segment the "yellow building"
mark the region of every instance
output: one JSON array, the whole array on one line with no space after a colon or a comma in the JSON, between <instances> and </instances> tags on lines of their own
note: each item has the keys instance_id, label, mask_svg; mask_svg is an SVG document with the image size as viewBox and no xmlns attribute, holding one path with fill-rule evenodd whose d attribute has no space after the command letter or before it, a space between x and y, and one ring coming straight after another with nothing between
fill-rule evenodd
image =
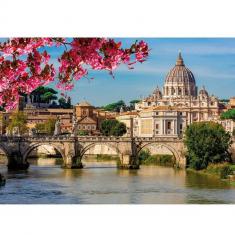
<instances>
[{"instance_id":1,"label":"yellow building","mask_svg":"<svg viewBox=\"0 0 235 235\"><path fill-rule=\"evenodd\" d=\"M134 123L133 123L135 118L137 118L139 114L137 114L139 113L135 111L129 112L123 112L117 115L116 119L121 122L125 124L127 129L127 131L125 135L125 136L129 136L133 134Z\"/></svg>"}]
</instances>

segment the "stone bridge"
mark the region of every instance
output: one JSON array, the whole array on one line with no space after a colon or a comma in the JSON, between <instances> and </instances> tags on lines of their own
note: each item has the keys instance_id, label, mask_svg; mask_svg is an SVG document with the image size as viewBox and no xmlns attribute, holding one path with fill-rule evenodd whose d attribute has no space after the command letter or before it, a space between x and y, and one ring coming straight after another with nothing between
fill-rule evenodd
<instances>
[{"instance_id":1,"label":"stone bridge","mask_svg":"<svg viewBox=\"0 0 235 235\"><path fill-rule=\"evenodd\" d=\"M61 155L63 159L63 167L72 169L75 168L82 168L82 158L89 150L97 145L104 145L113 150L118 155L120 160L118 166L121 168L134 169L138 169L139 167L138 153L143 149L153 146L165 147L174 156L175 164L181 167L184 167L186 162L184 155L184 145L182 139L176 138L159 138L137 137L133 138L129 137L114 137L92 136L77 137L69 136L49 136L37 137L39 136L32 137L14 136L10 137L4 136L0 136L0 149L4 152L8 159L8 169L27 169L29 166L27 159L30 153L39 146L46 145L53 146Z\"/></svg>"}]
</instances>

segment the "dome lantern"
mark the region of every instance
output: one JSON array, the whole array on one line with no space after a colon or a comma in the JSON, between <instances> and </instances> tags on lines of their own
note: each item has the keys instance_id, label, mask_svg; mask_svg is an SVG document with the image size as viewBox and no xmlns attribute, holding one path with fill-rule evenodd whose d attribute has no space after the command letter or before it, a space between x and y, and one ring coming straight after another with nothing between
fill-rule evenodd
<instances>
[{"instance_id":1,"label":"dome lantern","mask_svg":"<svg viewBox=\"0 0 235 235\"><path fill-rule=\"evenodd\" d=\"M184 62L181 54L181 51L179 51L178 57L176 63L176 65L180 66L184 66Z\"/></svg>"}]
</instances>

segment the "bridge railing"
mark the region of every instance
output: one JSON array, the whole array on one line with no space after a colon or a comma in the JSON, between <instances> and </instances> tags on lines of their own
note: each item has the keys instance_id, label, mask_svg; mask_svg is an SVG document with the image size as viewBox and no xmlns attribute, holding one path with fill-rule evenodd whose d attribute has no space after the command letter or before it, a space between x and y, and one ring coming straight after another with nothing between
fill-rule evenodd
<instances>
[{"instance_id":1,"label":"bridge railing","mask_svg":"<svg viewBox=\"0 0 235 235\"><path fill-rule=\"evenodd\" d=\"M166 141L167 142L182 141L182 139L177 137L133 137L135 138L125 137L105 136L75 136L71 135L67 134L69 135L62 135L54 136L50 135L46 136L12 136L0 135L0 141L64 141L75 141L75 140L83 142L87 141L96 142L108 141L123 142L127 141L128 142L132 140L140 142L152 142L150 141L157 142L162 142Z\"/></svg>"}]
</instances>

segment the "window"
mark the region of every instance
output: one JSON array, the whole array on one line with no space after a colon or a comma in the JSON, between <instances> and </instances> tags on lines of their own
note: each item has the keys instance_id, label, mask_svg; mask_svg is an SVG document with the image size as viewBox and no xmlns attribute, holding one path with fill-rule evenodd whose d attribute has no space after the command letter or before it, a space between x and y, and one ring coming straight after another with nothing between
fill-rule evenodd
<instances>
[{"instance_id":1,"label":"window","mask_svg":"<svg viewBox=\"0 0 235 235\"><path fill-rule=\"evenodd\" d=\"M171 129L171 122L169 120L167 123L167 129Z\"/></svg>"},{"instance_id":2,"label":"window","mask_svg":"<svg viewBox=\"0 0 235 235\"><path fill-rule=\"evenodd\" d=\"M159 124L156 124L156 129L159 129Z\"/></svg>"},{"instance_id":3,"label":"window","mask_svg":"<svg viewBox=\"0 0 235 235\"><path fill-rule=\"evenodd\" d=\"M156 112L156 115L159 115L159 112Z\"/></svg>"},{"instance_id":4,"label":"window","mask_svg":"<svg viewBox=\"0 0 235 235\"><path fill-rule=\"evenodd\" d=\"M178 114L181 116L184 114L181 112Z\"/></svg>"},{"instance_id":5,"label":"window","mask_svg":"<svg viewBox=\"0 0 235 235\"><path fill-rule=\"evenodd\" d=\"M178 94L181 95L182 93L182 91L180 87L178 90Z\"/></svg>"},{"instance_id":6,"label":"window","mask_svg":"<svg viewBox=\"0 0 235 235\"><path fill-rule=\"evenodd\" d=\"M184 129L183 128L183 124L181 122L180 126L180 130Z\"/></svg>"}]
</instances>

